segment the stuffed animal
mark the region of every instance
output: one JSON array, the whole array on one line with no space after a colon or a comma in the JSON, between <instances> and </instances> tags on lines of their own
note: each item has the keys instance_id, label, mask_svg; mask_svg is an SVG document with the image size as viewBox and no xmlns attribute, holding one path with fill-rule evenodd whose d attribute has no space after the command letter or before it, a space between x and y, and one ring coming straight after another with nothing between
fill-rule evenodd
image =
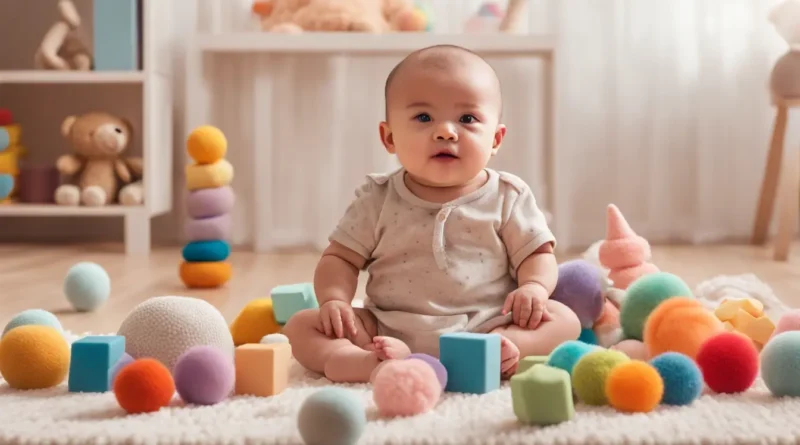
<instances>
[{"instance_id":1,"label":"stuffed animal","mask_svg":"<svg viewBox=\"0 0 800 445\"><path fill-rule=\"evenodd\" d=\"M37 69L54 70L72 70L89 71L92 67L92 56L88 46L79 35L79 30L81 23L81 18L75 6L71 0L58 0L58 7L61 18L54 24L45 35L34 57L34 64Z\"/></svg>"},{"instance_id":2,"label":"stuffed animal","mask_svg":"<svg viewBox=\"0 0 800 445\"><path fill-rule=\"evenodd\" d=\"M126 120L110 114L101 112L92 112L81 115L67 117L62 125L62 133L69 143L74 153L59 157L56 166L60 173L70 178L69 183L59 186L55 193L56 204L75 206L81 204L88 206L101 206L117 201L121 184L130 184L131 189L124 193L126 205L141 204L141 185L133 181L143 173L142 161L138 158L122 158L122 154L129 146L133 132L132 125ZM129 193L139 197L139 202L132 202Z\"/></svg>"},{"instance_id":3,"label":"stuffed animal","mask_svg":"<svg viewBox=\"0 0 800 445\"><path fill-rule=\"evenodd\" d=\"M256 0L251 10L259 17L261 29L268 32L299 33L306 31L315 32L356 32L379 33L398 31L424 31L427 26L427 17L409 0Z\"/></svg>"},{"instance_id":4,"label":"stuffed animal","mask_svg":"<svg viewBox=\"0 0 800 445\"><path fill-rule=\"evenodd\" d=\"M774 26L779 35L790 45L788 51L776 61L772 69L770 79L770 87L774 95L783 98L795 99L800 98L800 0L786 0L770 11L769 20Z\"/></svg>"}]
</instances>

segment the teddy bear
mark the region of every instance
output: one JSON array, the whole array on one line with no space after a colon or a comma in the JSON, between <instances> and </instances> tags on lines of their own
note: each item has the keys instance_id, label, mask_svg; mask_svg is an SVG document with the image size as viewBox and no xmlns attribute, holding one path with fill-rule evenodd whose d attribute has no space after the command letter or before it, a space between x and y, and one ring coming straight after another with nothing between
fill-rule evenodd
<instances>
[{"instance_id":1,"label":"teddy bear","mask_svg":"<svg viewBox=\"0 0 800 445\"><path fill-rule=\"evenodd\" d=\"M72 70L87 71L92 69L92 56L88 46L79 35L79 31L81 23L81 18L75 6L71 0L58 0L58 7L60 18L57 22L53 24L44 37L34 56L34 64L37 69L56 70Z\"/></svg>"},{"instance_id":2,"label":"teddy bear","mask_svg":"<svg viewBox=\"0 0 800 445\"><path fill-rule=\"evenodd\" d=\"M305 31L318 32L355 32L382 33L400 31L424 31L427 26L427 17L409 0L256 0L251 10L259 17L261 29L265 31L288 33L300 33Z\"/></svg>"},{"instance_id":3,"label":"teddy bear","mask_svg":"<svg viewBox=\"0 0 800 445\"><path fill-rule=\"evenodd\" d=\"M111 114L102 112L90 112L80 115L68 116L62 124L61 131L74 153L60 156L55 164L60 173L68 178L68 182L58 187L55 193L55 202L60 205L76 206L82 204L88 206L103 206L119 200L127 205L136 205L142 202L141 184L140 180L143 170L142 158L125 158L121 155L129 146L133 133L133 128L129 121ZM125 185L121 191L119 187Z\"/></svg>"}]
</instances>

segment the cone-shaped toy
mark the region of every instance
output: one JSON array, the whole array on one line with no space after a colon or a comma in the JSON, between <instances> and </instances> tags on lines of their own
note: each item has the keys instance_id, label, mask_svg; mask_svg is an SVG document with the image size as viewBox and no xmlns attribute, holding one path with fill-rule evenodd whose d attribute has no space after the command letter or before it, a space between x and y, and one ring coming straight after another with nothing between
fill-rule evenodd
<instances>
[{"instance_id":1,"label":"cone-shaped toy","mask_svg":"<svg viewBox=\"0 0 800 445\"><path fill-rule=\"evenodd\" d=\"M648 261L651 255L650 245L644 238L636 234L631 228L618 208L613 204L609 204L607 211L607 232L606 237L599 249L599 260L604 267L610 270L609 277L613 282L613 287L619 289L626 289L630 284L641 276L660 271L657 267Z\"/></svg>"}]
</instances>

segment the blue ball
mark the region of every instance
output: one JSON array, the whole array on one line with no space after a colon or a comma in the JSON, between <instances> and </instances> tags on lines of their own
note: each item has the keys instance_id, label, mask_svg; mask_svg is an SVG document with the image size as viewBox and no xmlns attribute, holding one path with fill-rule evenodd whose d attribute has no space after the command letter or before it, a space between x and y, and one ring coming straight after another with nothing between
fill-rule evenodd
<instances>
[{"instance_id":1,"label":"blue ball","mask_svg":"<svg viewBox=\"0 0 800 445\"><path fill-rule=\"evenodd\" d=\"M208 240L206 241L194 241L187 244L184 248L182 253L185 261L190 262L218 262L226 260L230 254L230 246L226 241L220 240Z\"/></svg>"},{"instance_id":2,"label":"blue ball","mask_svg":"<svg viewBox=\"0 0 800 445\"><path fill-rule=\"evenodd\" d=\"M8 174L0 174L0 199L4 199L8 197L11 193L13 189L15 184L14 177Z\"/></svg>"},{"instance_id":3,"label":"blue ball","mask_svg":"<svg viewBox=\"0 0 800 445\"><path fill-rule=\"evenodd\" d=\"M26 325L35 325L50 326L59 331L63 330L60 322L55 315L50 312L40 309L29 309L16 314L8 323L4 328L3 335L4 335L13 328Z\"/></svg>"},{"instance_id":4,"label":"blue ball","mask_svg":"<svg viewBox=\"0 0 800 445\"><path fill-rule=\"evenodd\" d=\"M305 444L310 445L353 445L357 443L364 430L366 423L366 415L364 402L352 392L340 387L326 387L313 394L304 400L298 412L298 430Z\"/></svg>"},{"instance_id":5,"label":"blue ball","mask_svg":"<svg viewBox=\"0 0 800 445\"><path fill-rule=\"evenodd\" d=\"M704 382L701 370L691 358L684 354L676 352L666 352L653 358L650 363L657 371L661 377L664 385L664 389L661 403L669 405L689 405L701 395L704 386Z\"/></svg>"},{"instance_id":6,"label":"blue ball","mask_svg":"<svg viewBox=\"0 0 800 445\"><path fill-rule=\"evenodd\" d=\"M90 262L80 262L71 267L66 276L64 283L64 292L67 299L74 308L79 311L91 311L96 309L108 299L110 294L110 279L107 273L100 265Z\"/></svg>"},{"instance_id":7,"label":"blue ball","mask_svg":"<svg viewBox=\"0 0 800 445\"><path fill-rule=\"evenodd\" d=\"M761 361L760 365L762 378L769 391L776 397L790 396L795 397L800 396L800 379L798 375L800 371L800 331L786 331L775 336L767 342L760 354Z\"/></svg>"},{"instance_id":8,"label":"blue ball","mask_svg":"<svg viewBox=\"0 0 800 445\"><path fill-rule=\"evenodd\" d=\"M588 353L597 350L598 346L588 344L582 341L575 340L571 340L562 343L552 351L548 358L547 365L567 371L571 375L574 367L583 356Z\"/></svg>"}]
</instances>

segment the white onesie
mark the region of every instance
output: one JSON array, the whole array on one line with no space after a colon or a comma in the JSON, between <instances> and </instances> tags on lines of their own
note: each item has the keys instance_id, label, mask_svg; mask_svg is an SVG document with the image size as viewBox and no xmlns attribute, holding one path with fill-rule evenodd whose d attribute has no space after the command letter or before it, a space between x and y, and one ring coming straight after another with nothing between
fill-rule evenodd
<instances>
[{"instance_id":1,"label":"white onesie","mask_svg":"<svg viewBox=\"0 0 800 445\"><path fill-rule=\"evenodd\" d=\"M517 287L516 272L521 262L544 244L556 241L531 190L524 181L512 174L486 169L490 179L479 189L453 201L442 204L425 201L412 193L405 184L405 170L401 168L393 173L369 175L366 182L356 190L356 197L329 238L353 250L367 259L365 268L369 274L364 307L374 314L378 323L378 334L397 338L405 342L413 352L422 352L438 357L439 334L457 331L485 332L510 323L511 317L501 315L506 296Z\"/></svg>"}]
</instances>

